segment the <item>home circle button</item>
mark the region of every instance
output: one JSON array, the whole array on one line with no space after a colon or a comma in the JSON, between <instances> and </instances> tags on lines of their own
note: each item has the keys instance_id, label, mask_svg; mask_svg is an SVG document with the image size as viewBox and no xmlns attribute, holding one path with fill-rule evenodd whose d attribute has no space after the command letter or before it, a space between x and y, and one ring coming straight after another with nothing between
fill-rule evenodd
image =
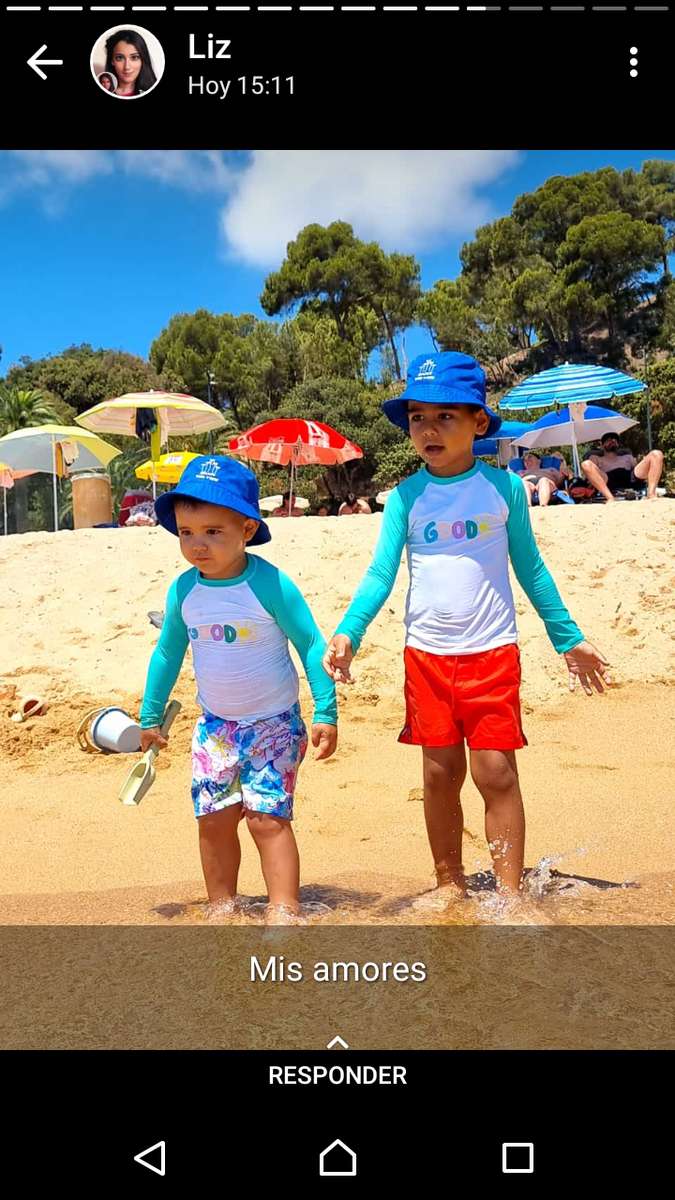
<instances>
[{"instance_id":1,"label":"home circle button","mask_svg":"<svg viewBox=\"0 0 675 1200\"><path fill-rule=\"evenodd\" d=\"M319 1175L325 1177L354 1177L357 1173L357 1157L355 1152L339 1139L335 1140L321 1152L319 1158Z\"/></svg>"}]
</instances>

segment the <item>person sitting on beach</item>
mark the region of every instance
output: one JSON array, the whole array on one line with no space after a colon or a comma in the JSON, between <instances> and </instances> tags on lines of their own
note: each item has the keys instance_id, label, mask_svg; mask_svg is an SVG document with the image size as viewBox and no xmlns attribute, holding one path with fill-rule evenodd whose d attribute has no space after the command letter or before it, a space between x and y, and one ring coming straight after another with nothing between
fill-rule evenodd
<instances>
[{"instance_id":1,"label":"person sitting on beach","mask_svg":"<svg viewBox=\"0 0 675 1200\"><path fill-rule=\"evenodd\" d=\"M157 522L154 502L150 500L135 504L130 510L126 522L126 527L139 526L156 526Z\"/></svg>"},{"instance_id":2,"label":"person sitting on beach","mask_svg":"<svg viewBox=\"0 0 675 1200\"><path fill-rule=\"evenodd\" d=\"M589 481L608 501L614 501L616 492L628 489L640 488L647 482L647 498L651 500L658 499L656 490L662 474L664 463L664 453L657 449L652 450L637 461L629 451L621 447L617 434L607 433L601 437L602 454L592 453L582 464L582 470Z\"/></svg>"},{"instance_id":3,"label":"person sitting on beach","mask_svg":"<svg viewBox=\"0 0 675 1200\"><path fill-rule=\"evenodd\" d=\"M516 472L522 479L526 491L528 506L532 506L534 495L538 497L540 507L548 506L555 491L562 486L564 477L569 477L569 470L562 460L558 469L552 467L542 468L539 455L532 451L528 451L523 456L524 470Z\"/></svg>"},{"instance_id":4,"label":"person sitting on beach","mask_svg":"<svg viewBox=\"0 0 675 1200\"><path fill-rule=\"evenodd\" d=\"M522 728L519 695L521 674L514 600L508 574L509 557L519 583L543 621L554 649L566 659L571 691L579 678L588 696L610 681L605 658L588 642L570 616L541 557L532 532L525 491L516 475L489 466L473 457L473 439L494 436L502 422L485 403L485 374L474 359L462 353L444 352L414 359L403 396L384 402L384 413L395 426L407 431L425 466L402 482L388 496L375 555L324 655L324 667L336 682L350 682L350 665L367 629L392 591L403 550L407 550L410 580L405 610L405 723L398 741L422 747L425 819L438 887L462 896L466 889L462 860L463 815L459 796L466 773L465 739L469 746L472 777L485 803L486 833L499 892L516 896L522 886L525 824L515 751L527 744Z\"/></svg>"},{"instance_id":5,"label":"person sitting on beach","mask_svg":"<svg viewBox=\"0 0 675 1200\"><path fill-rule=\"evenodd\" d=\"M370 514L371 510L367 500L363 497L358 497L352 492L348 492L338 511L338 516L347 515Z\"/></svg>"},{"instance_id":6,"label":"person sitting on beach","mask_svg":"<svg viewBox=\"0 0 675 1200\"><path fill-rule=\"evenodd\" d=\"M304 516L304 511L294 503L290 506L290 512L289 507L291 499L291 493L288 491L283 494L281 506L280 505L272 511L271 516L280 517L299 517Z\"/></svg>"},{"instance_id":7,"label":"person sitting on beach","mask_svg":"<svg viewBox=\"0 0 675 1200\"><path fill-rule=\"evenodd\" d=\"M254 474L241 464L224 456L200 456L189 462L176 488L156 499L158 523L180 539L180 550L192 567L173 582L168 593L159 641L150 661L140 718L142 751L168 745L160 729L166 705L190 643L201 711L192 739L192 799L198 828L201 862L209 900L229 911L235 905L240 857L238 826L243 816L258 850L269 897L268 922L285 924L299 912L299 856L291 825L297 774L309 741L298 701L298 675L288 651L289 638L301 658L315 703L311 739L319 760L330 758L337 745L336 687L321 668L325 641L300 590L283 572L246 548L270 542L271 533L260 517L258 485Z\"/></svg>"}]
</instances>

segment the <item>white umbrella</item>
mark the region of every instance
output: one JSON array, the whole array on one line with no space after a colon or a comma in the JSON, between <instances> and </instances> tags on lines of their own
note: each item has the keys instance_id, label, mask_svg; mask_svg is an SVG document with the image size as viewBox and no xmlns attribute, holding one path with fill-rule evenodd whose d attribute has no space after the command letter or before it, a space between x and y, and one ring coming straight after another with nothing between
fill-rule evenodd
<instances>
[{"instance_id":1,"label":"white umbrella","mask_svg":"<svg viewBox=\"0 0 675 1200\"><path fill-rule=\"evenodd\" d=\"M597 440L607 433L612 432L618 434L636 425L637 421L600 406L578 402L572 403L556 412L550 413L531 425L529 431L517 437L517 445L532 448L556 447L571 444L575 471L578 476L581 472L577 445Z\"/></svg>"},{"instance_id":2,"label":"white umbrella","mask_svg":"<svg viewBox=\"0 0 675 1200\"><path fill-rule=\"evenodd\" d=\"M121 452L91 432L78 428L47 423L39 426L17 430L0 438L0 460L14 470L42 471L53 475L54 527L58 531L57 462L57 450L66 462L77 462L77 471L104 467Z\"/></svg>"},{"instance_id":3,"label":"white umbrella","mask_svg":"<svg viewBox=\"0 0 675 1200\"><path fill-rule=\"evenodd\" d=\"M259 506L262 511L271 512L283 505L283 495L279 494L259 499ZM293 505L305 510L309 505L309 500L294 494L292 498Z\"/></svg>"}]
</instances>

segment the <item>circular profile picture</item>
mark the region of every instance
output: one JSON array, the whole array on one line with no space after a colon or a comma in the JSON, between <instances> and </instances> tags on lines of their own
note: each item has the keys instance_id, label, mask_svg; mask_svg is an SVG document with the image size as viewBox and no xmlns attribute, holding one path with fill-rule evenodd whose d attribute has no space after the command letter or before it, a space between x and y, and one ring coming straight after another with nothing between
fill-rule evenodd
<instances>
[{"instance_id":1,"label":"circular profile picture","mask_svg":"<svg viewBox=\"0 0 675 1200\"><path fill-rule=\"evenodd\" d=\"M162 77L165 67L165 56L158 39L146 29L132 24L108 29L97 40L90 55L90 65L93 77L98 87L116 99L137 99L153 90Z\"/></svg>"}]
</instances>

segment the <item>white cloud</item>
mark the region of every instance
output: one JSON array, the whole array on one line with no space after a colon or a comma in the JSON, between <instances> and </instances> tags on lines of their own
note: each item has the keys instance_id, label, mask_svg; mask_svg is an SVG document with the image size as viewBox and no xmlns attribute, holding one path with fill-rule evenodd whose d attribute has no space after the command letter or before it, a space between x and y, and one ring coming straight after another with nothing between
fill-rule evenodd
<instances>
[{"instance_id":1,"label":"white cloud","mask_svg":"<svg viewBox=\"0 0 675 1200\"><path fill-rule=\"evenodd\" d=\"M30 192L36 201L52 215L62 214L73 187L81 186L96 178L117 173L146 178L158 184L188 191L207 190L224 197L235 180L235 169L220 151L164 150L18 150L5 152L0 198L6 202L21 193Z\"/></svg>"},{"instance_id":2,"label":"white cloud","mask_svg":"<svg viewBox=\"0 0 675 1200\"><path fill-rule=\"evenodd\" d=\"M71 191L99 177L114 174L144 178L157 187L210 193L224 203L220 222L228 254L256 267L271 268L283 259L287 243L306 225L342 219L351 223L358 237L379 241L385 248L415 253L434 246L449 234L467 234L496 214L488 187L518 163L520 152L501 150L254 150L247 154L217 150L26 150L4 152L0 202L27 194L53 216L64 213Z\"/></svg>"},{"instance_id":3,"label":"white cloud","mask_svg":"<svg viewBox=\"0 0 675 1200\"><path fill-rule=\"evenodd\" d=\"M116 152L124 170L128 173L153 179L163 184L187 190L206 190L224 193L232 186L236 178L235 169L225 161L222 151L210 150L203 151L185 150L128 150Z\"/></svg>"},{"instance_id":4,"label":"white cloud","mask_svg":"<svg viewBox=\"0 0 675 1200\"><path fill-rule=\"evenodd\" d=\"M72 184L81 183L96 175L111 173L113 168L110 154L103 151L81 150L16 150L9 152L20 165L15 177L27 182L31 181L46 183L60 180Z\"/></svg>"},{"instance_id":5,"label":"white cloud","mask_svg":"<svg viewBox=\"0 0 675 1200\"><path fill-rule=\"evenodd\" d=\"M222 216L222 226L230 251L250 264L267 268L281 261L288 242L308 223L326 224L339 218L351 222L358 237L380 241L386 248L412 252L427 248L449 233L468 233L495 214L489 198L481 191L520 161L517 151L415 150L255 150L246 168L240 172Z\"/></svg>"}]
</instances>

